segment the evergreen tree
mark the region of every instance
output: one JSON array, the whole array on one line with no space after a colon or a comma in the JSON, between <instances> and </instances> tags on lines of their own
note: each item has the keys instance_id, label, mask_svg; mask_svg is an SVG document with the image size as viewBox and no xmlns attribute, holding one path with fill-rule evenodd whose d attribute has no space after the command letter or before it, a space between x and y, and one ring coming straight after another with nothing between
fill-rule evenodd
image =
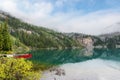
<instances>
[{"instance_id":1,"label":"evergreen tree","mask_svg":"<svg viewBox=\"0 0 120 80\"><path fill-rule=\"evenodd\" d=\"M0 24L0 52L2 50L3 46L3 40L2 29L2 24Z\"/></svg>"},{"instance_id":2,"label":"evergreen tree","mask_svg":"<svg viewBox=\"0 0 120 80\"><path fill-rule=\"evenodd\" d=\"M12 46L10 36L8 29L7 21L2 25L4 25L3 32L2 30L3 40L3 51L8 51L12 50Z\"/></svg>"},{"instance_id":3,"label":"evergreen tree","mask_svg":"<svg viewBox=\"0 0 120 80\"><path fill-rule=\"evenodd\" d=\"M8 29L7 20L5 21L7 22L0 24L0 51L11 51L12 49L12 43L10 37L9 30Z\"/></svg>"}]
</instances>

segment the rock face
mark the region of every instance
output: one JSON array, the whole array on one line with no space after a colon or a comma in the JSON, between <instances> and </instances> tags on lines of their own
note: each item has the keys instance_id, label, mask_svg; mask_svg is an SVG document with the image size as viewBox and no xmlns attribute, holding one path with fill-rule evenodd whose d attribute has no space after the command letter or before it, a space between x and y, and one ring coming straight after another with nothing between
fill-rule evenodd
<instances>
[{"instance_id":1,"label":"rock face","mask_svg":"<svg viewBox=\"0 0 120 80\"><path fill-rule=\"evenodd\" d=\"M93 51L94 45L93 47L94 41L94 37L89 35L82 34L74 33L66 33L68 34L64 34L67 36L74 39L75 40L76 40L84 47L85 47L83 50L83 55L85 56L89 56L89 57L93 55Z\"/></svg>"},{"instance_id":2,"label":"rock face","mask_svg":"<svg viewBox=\"0 0 120 80\"><path fill-rule=\"evenodd\" d=\"M89 56L93 55L93 47L94 49L93 45L93 41L91 37L87 37L89 38L84 38L82 39L82 43L85 47L86 49L84 54L85 56Z\"/></svg>"},{"instance_id":3,"label":"rock face","mask_svg":"<svg viewBox=\"0 0 120 80\"><path fill-rule=\"evenodd\" d=\"M75 39L73 40L77 40L81 45L82 43L82 46L87 47L93 47L94 40L93 42L92 36L80 33L65 33L64 35L68 36L69 37Z\"/></svg>"},{"instance_id":4,"label":"rock face","mask_svg":"<svg viewBox=\"0 0 120 80\"><path fill-rule=\"evenodd\" d=\"M91 37L87 37L89 38L84 38L81 40L82 44L86 47L93 47L93 41Z\"/></svg>"},{"instance_id":5,"label":"rock face","mask_svg":"<svg viewBox=\"0 0 120 80\"><path fill-rule=\"evenodd\" d=\"M90 48L93 49L93 43L94 43L91 37L87 37L85 38L77 38L77 41L83 45L83 46L89 50Z\"/></svg>"}]
</instances>

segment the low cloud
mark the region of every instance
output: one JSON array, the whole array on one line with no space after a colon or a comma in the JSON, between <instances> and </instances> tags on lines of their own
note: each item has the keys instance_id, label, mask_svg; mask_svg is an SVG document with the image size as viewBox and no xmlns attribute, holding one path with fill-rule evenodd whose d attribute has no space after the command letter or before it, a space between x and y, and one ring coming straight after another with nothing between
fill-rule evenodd
<instances>
[{"instance_id":1,"label":"low cloud","mask_svg":"<svg viewBox=\"0 0 120 80\"><path fill-rule=\"evenodd\" d=\"M49 2L41 0L39 1L36 0L35 2L31 3L30 1L26 0L0 0L0 2L3 4L0 4L0 9L10 13L11 14L19 18L23 19L23 20L36 25L42 26L62 32L75 32L89 34L97 35L102 33L102 30L107 26L114 24L118 22L120 22L120 13L119 9L113 9L99 10L92 12L86 13L85 14L83 10L73 11L73 10L68 12L56 11L56 7L60 7L63 6L65 1L67 2L69 0L62 0L60 3L60 0L57 0L55 3L48 1ZM79 1L83 1L81 0L75 0L76 2ZM94 0L90 0L90 1L95 3ZM72 0L71 1L72 3Z\"/></svg>"}]
</instances>

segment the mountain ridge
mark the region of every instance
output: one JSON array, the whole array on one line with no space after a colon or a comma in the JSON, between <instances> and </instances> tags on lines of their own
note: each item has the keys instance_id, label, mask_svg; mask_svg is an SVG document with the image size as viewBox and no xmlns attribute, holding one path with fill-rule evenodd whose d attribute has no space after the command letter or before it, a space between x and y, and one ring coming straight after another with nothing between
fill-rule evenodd
<instances>
[{"instance_id":1,"label":"mountain ridge","mask_svg":"<svg viewBox=\"0 0 120 80\"><path fill-rule=\"evenodd\" d=\"M3 22L5 21L5 17L9 18L8 19L8 23L10 30L10 34L16 38L20 40L20 42L21 42L26 45L30 47L31 48L36 48L40 49L41 48L45 48L50 49L48 48L59 49L63 49L67 48L80 47L81 49L81 44L75 40L72 40L74 39L67 37L69 36L66 36L63 34L50 29L45 28L40 26L39 27L28 23L21 20L17 18L12 16L9 14L2 12L0 12L0 14L3 16L0 16L0 21Z\"/></svg>"},{"instance_id":2,"label":"mountain ridge","mask_svg":"<svg viewBox=\"0 0 120 80\"><path fill-rule=\"evenodd\" d=\"M102 32L104 34L109 34L117 32L120 32L120 22L118 22L116 23L111 25L104 28Z\"/></svg>"}]
</instances>

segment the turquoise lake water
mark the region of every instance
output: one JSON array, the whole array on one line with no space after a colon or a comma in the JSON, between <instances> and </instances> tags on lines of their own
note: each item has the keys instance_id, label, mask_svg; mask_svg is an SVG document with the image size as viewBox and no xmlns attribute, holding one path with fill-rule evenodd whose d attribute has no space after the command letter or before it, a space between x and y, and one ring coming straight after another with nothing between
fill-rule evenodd
<instances>
[{"instance_id":1,"label":"turquoise lake water","mask_svg":"<svg viewBox=\"0 0 120 80\"><path fill-rule=\"evenodd\" d=\"M111 50L105 49L94 49L91 51L86 50L88 49L78 50L80 49L76 49L72 50L69 49L65 50L42 50L32 51L30 52L33 56L30 60L36 63L38 63L46 65L50 65L54 66L55 65L60 65L55 67L57 67L57 70L53 71L52 72L48 70L44 72L42 77L41 80L120 80L120 49L115 49ZM55 74L59 72L56 71L61 71L61 70L64 71L65 75L61 75L61 76Z\"/></svg>"},{"instance_id":2,"label":"turquoise lake water","mask_svg":"<svg viewBox=\"0 0 120 80\"><path fill-rule=\"evenodd\" d=\"M71 50L73 49L68 49L66 50L43 50L31 51L30 53L32 54L32 58L30 60L34 61L32 62L43 63L55 65L63 64L68 63L73 63L80 62L92 59L100 58L102 59L113 60L120 61L120 49L115 49L111 50L105 49L93 49L93 51L90 51L90 52L85 49L82 50L76 49Z\"/></svg>"}]
</instances>

